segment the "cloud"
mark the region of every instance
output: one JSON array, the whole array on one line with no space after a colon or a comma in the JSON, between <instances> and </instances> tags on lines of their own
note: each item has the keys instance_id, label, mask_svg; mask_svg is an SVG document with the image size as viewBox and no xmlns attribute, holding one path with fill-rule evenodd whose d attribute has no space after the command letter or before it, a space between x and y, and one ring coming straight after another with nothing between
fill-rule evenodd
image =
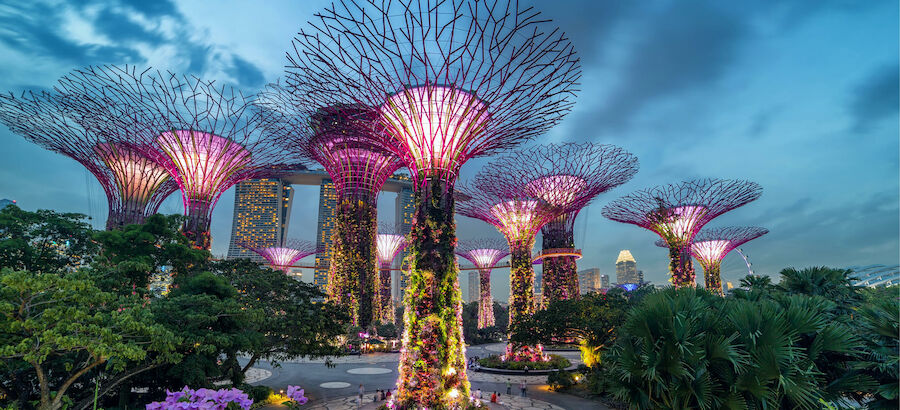
<instances>
[{"instance_id":1,"label":"cloud","mask_svg":"<svg viewBox=\"0 0 900 410\"><path fill-rule=\"evenodd\" d=\"M235 79L238 85L250 88L256 88L264 84L265 78L262 72L258 67L235 54L232 57L232 61L231 65L225 72Z\"/></svg>"},{"instance_id":2,"label":"cloud","mask_svg":"<svg viewBox=\"0 0 900 410\"><path fill-rule=\"evenodd\" d=\"M162 35L150 31L133 20L131 16L121 11L108 9L103 9L98 14L94 20L94 25L100 33L104 34L111 39L124 42L142 42L154 45L159 45L165 41Z\"/></svg>"},{"instance_id":3,"label":"cloud","mask_svg":"<svg viewBox=\"0 0 900 410\"><path fill-rule=\"evenodd\" d=\"M854 131L861 132L868 130L871 125L883 119L895 116L900 108L900 97L897 92L900 88L900 65L893 63L874 70L854 90L848 106L848 110L852 118L853 123L852 127Z\"/></svg>"}]
</instances>

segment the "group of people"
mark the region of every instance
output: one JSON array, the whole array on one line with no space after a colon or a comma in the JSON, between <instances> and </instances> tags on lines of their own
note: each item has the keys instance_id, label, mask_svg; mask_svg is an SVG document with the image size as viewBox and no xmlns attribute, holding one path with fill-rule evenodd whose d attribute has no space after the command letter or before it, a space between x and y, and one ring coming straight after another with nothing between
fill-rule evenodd
<instances>
[{"instance_id":1,"label":"group of people","mask_svg":"<svg viewBox=\"0 0 900 410\"><path fill-rule=\"evenodd\" d=\"M495 391L491 394L490 398L490 402L493 403L498 403L499 394ZM473 397L476 399L481 400L483 399L483 395L481 389L477 389L474 394Z\"/></svg>"},{"instance_id":2,"label":"group of people","mask_svg":"<svg viewBox=\"0 0 900 410\"><path fill-rule=\"evenodd\" d=\"M476 371L480 369L480 364L478 363L479 357L477 356L472 356L474 357L470 357L467 359L467 363L466 365L467 369L471 369Z\"/></svg>"},{"instance_id":3,"label":"group of people","mask_svg":"<svg viewBox=\"0 0 900 410\"><path fill-rule=\"evenodd\" d=\"M373 402L383 401L390 400L394 393L394 390L388 389L382 390L378 388L373 396ZM360 383L358 392L357 403L358 407L361 406L364 400L365 390L364 386Z\"/></svg>"},{"instance_id":4,"label":"group of people","mask_svg":"<svg viewBox=\"0 0 900 410\"><path fill-rule=\"evenodd\" d=\"M527 387L526 381L524 378L519 385L521 392L521 397L526 397ZM512 393L512 383L510 378L507 378L506 386L507 392L507 394L511 395Z\"/></svg>"}]
</instances>

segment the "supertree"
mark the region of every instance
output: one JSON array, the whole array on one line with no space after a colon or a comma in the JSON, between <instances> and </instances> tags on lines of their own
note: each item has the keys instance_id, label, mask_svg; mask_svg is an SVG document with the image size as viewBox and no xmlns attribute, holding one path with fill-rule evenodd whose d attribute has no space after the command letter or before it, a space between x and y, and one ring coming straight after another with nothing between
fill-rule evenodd
<instances>
[{"instance_id":1,"label":"supertree","mask_svg":"<svg viewBox=\"0 0 900 410\"><path fill-rule=\"evenodd\" d=\"M377 239L377 256L379 268L377 289L378 289L376 320L377 319L384 323L393 323L395 315L393 300L391 296L391 265L397 254L403 250L407 244L406 236L400 233L401 231L396 225L388 224L382 224Z\"/></svg>"},{"instance_id":2,"label":"supertree","mask_svg":"<svg viewBox=\"0 0 900 410\"><path fill-rule=\"evenodd\" d=\"M318 107L349 103L378 108L379 120L374 125L388 149L403 159L415 184L416 209L409 239L409 288L405 300L404 332L396 400L401 406L454 407L467 401L469 385L465 372L464 343L461 326L461 298L454 255L455 241L453 186L461 166L472 157L492 154L544 133L570 110L581 67L568 38L531 8L519 8L516 3L453 0L422 4L417 0L370 2L341 2L316 15L316 21L294 38L294 48L289 54L287 83L297 94L317 100Z\"/></svg>"},{"instance_id":3,"label":"supertree","mask_svg":"<svg viewBox=\"0 0 900 410\"><path fill-rule=\"evenodd\" d=\"M286 238L281 246L262 247L262 248L250 243L240 243L241 246L259 255L268 261L272 269L289 273L291 267L298 261L317 252L316 244L312 242L304 240L292 238Z\"/></svg>"},{"instance_id":4,"label":"supertree","mask_svg":"<svg viewBox=\"0 0 900 410\"><path fill-rule=\"evenodd\" d=\"M723 291L721 279L721 262L728 253L745 243L768 233L767 229L759 227L733 227L726 227L708 228L700 231L695 237L691 246L691 254L700 263L704 270L705 288L723 296ZM656 245L662 247L669 247L664 240L657 240Z\"/></svg>"},{"instance_id":5,"label":"supertree","mask_svg":"<svg viewBox=\"0 0 900 410\"><path fill-rule=\"evenodd\" d=\"M64 155L78 162L94 175L106 194L109 209L106 224L108 230L119 228L129 224L141 224L146 217L156 213L162 201L178 188L177 184L170 178L166 170L148 158L128 140L130 136L126 129L107 123L88 128L78 121L79 117L69 106L73 99L61 93L27 91L16 97L12 94L0 96L0 120L14 132L47 149Z\"/></svg>"},{"instance_id":6,"label":"supertree","mask_svg":"<svg viewBox=\"0 0 900 410\"><path fill-rule=\"evenodd\" d=\"M237 89L197 78L149 70L137 71L134 67L103 66L78 70L64 77L61 82L64 89L75 97L73 106L86 118L97 124L116 123L130 132L144 153L166 170L181 189L186 217L182 231L200 249L210 249L209 227L213 210L222 193L233 185L248 179L274 176L280 171L301 166L303 160L287 151L282 141L270 133L262 132L263 118L251 109L254 98L245 96Z\"/></svg>"},{"instance_id":7,"label":"supertree","mask_svg":"<svg viewBox=\"0 0 900 410\"><path fill-rule=\"evenodd\" d=\"M458 246L456 251L458 255L473 263L478 270L479 278L479 296L477 325L479 329L494 326L495 322L490 284L490 274L495 265L503 258L509 255L509 245L502 240L494 238L484 238L479 240L464 241Z\"/></svg>"},{"instance_id":8,"label":"supertree","mask_svg":"<svg viewBox=\"0 0 900 410\"><path fill-rule=\"evenodd\" d=\"M291 89L278 84L270 84L260 96L257 104L267 123L266 129L299 151L300 156L311 158L323 166L333 182L337 195L332 236L327 291L329 298L349 309L354 324L366 328L376 316L377 275L376 256L377 215L377 197L386 180L402 166L400 158L390 153L379 139L370 135L379 114L376 110L359 104L340 104L318 107L292 93Z\"/></svg>"},{"instance_id":9,"label":"supertree","mask_svg":"<svg viewBox=\"0 0 900 410\"><path fill-rule=\"evenodd\" d=\"M654 231L665 241L669 249L670 259L670 271L673 285L678 287L695 285L695 275L691 258L691 245L697 232L710 221L720 215L759 198L762 192L761 186L755 183L742 180L716 179L698 179L675 184L669 184L635 192L613 201L602 210L603 216L616 221L633 224Z\"/></svg>"},{"instance_id":10,"label":"supertree","mask_svg":"<svg viewBox=\"0 0 900 410\"><path fill-rule=\"evenodd\" d=\"M508 171L493 162L485 166L473 180L470 185L460 190L462 199L459 203L458 212L462 215L482 220L494 226L503 234L507 241L510 252L510 281L509 324L511 328L534 313L534 271L532 263L532 250L537 232L546 224L563 213L565 209L554 205L542 199L532 197L527 191L526 185L531 181L522 180L517 183L507 180L502 174ZM522 360L533 361L544 356L538 348L508 343L506 360Z\"/></svg>"},{"instance_id":11,"label":"supertree","mask_svg":"<svg viewBox=\"0 0 900 410\"><path fill-rule=\"evenodd\" d=\"M528 194L558 207L566 209L561 215L548 223L541 229L543 241L541 254L535 259L542 264L542 296L545 305L554 301L579 297L576 259L580 258L580 251L574 248L574 223L579 211L590 203L596 196L628 181L635 175L639 168L638 160L635 156L616 146L589 142L540 145L515 151L492 161L492 166L504 170L497 173L498 184L516 184L522 181L528 182L525 189Z\"/></svg>"}]
</instances>

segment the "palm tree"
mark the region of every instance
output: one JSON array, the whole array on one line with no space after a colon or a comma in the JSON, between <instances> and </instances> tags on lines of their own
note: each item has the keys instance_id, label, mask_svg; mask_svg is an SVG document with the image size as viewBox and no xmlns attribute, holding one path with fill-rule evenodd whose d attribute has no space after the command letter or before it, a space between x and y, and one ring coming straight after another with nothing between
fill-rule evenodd
<instances>
[{"instance_id":1,"label":"palm tree","mask_svg":"<svg viewBox=\"0 0 900 410\"><path fill-rule=\"evenodd\" d=\"M897 307L897 288L893 287L893 295L870 301L867 305L859 310L859 329L866 346L865 352L857 362L853 363L853 367L859 370L871 380L871 387L861 399L869 409L896 409L900 392L898 385L900 378L900 338L900 312Z\"/></svg>"}]
</instances>

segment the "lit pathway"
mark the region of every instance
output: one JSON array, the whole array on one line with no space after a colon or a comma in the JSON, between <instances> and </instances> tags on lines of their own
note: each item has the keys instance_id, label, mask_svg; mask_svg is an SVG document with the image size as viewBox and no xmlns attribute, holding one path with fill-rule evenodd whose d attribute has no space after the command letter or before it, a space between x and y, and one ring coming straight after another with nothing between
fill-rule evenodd
<instances>
[{"instance_id":1,"label":"lit pathway","mask_svg":"<svg viewBox=\"0 0 900 410\"><path fill-rule=\"evenodd\" d=\"M537 410L565 410L564 408L542 401L529 398L503 395L497 404L487 403L487 400L483 400L484 408L489 409L514 409ZM371 395L367 395L366 401L362 407L357 407L357 397L353 396L345 397L318 404L303 406L304 410L337 410L376 409L384 402L371 402Z\"/></svg>"}]
</instances>

